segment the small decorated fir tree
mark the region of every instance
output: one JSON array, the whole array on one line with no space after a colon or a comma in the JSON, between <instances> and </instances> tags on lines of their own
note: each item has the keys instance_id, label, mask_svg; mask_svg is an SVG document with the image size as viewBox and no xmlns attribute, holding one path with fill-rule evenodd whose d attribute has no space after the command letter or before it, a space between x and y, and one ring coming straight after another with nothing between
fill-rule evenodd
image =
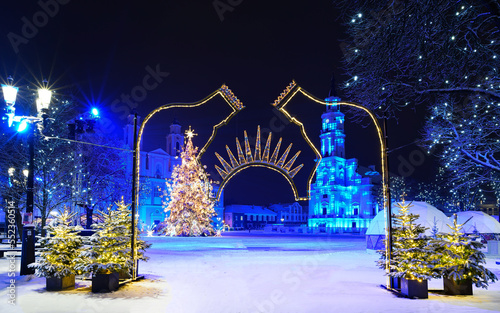
<instances>
[{"instance_id":1,"label":"small decorated fir tree","mask_svg":"<svg viewBox=\"0 0 500 313\"><path fill-rule=\"evenodd\" d=\"M209 198L212 188L208 180L204 170L196 158L197 148L194 147L191 139L194 134L191 129L186 132L187 136L187 142L181 154L182 161L181 165L175 167L172 176L173 182L170 187L170 200L165 211L170 211L170 216L166 218L167 225L166 234L172 236L211 236L215 234L212 224L212 218L215 214L213 201Z\"/></svg>"},{"instance_id":2,"label":"small decorated fir tree","mask_svg":"<svg viewBox=\"0 0 500 313\"><path fill-rule=\"evenodd\" d=\"M41 249L40 257L38 261L28 266L36 269L36 275L40 277L55 278L62 278L68 276L77 274L75 267L77 258L80 253L83 244L82 239L78 232L84 228L77 226L70 226L73 218L76 213L70 214L66 208L56 216L56 221L54 226L50 225L46 226L47 236L43 237L38 236Z\"/></svg>"},{"instance_id":3,"label":"small decorated fir tree","mask_svg":"<svg viewBox=\"0 0 500 313\"><path fill-rule=\"evenodd\" d=\"M122 199L114 210L110 208L107 213L100 212L104 219L102 223L94 224L91 226L97 230L90 238L90 246L85 252L81 254L81 264L77 266L79 271L97 274L101 274L114 272L127 271L132 268L131 251L131 216L130 205L126 205ZM145 250L151 245L138 238L138 230L136 227L136 259L145 260L149 259L144 254Z\"/></svg>"},{"instance_id":4,"label":"small decorated fir tree","mask_svg":"<svg viewBox=\"0 0 500 313\"><path fill-rule=\"evenodd\" d=\"M437 252L436 258L438 261L437 268L443 277L456 281L472 280L476 287L487 288L489 281L493 282L497 280L496 275L483 266L485 262L485 255L479 249L483 247L482 243L475 240L474 236L465 235L462 229L464 224L457 224L457 215L454 214L453 225L448 225L452 232L448 234L440 233L435 243Z\"/></svg>"},{"instance_id":5,"label":"small decorated fir tree","mask_svg":"<svg viewBox=\"0 0 500 313\"><path fill-rule=\"evenodd\" d=\"M408 209L412 206L411 202L406 204L403 194L401 203L395 204L399 209L398 214L393 214L393 225L392 234L393 250L390 265L390 276L404 278L410 280L426 280L437 276L435 271L433 262L430 257L434 252L429 240L425 235L426 228L420 225L415 223L419 216L415 214L410 213ZM382 255L379 265L381 268L385 268L385 250L379 251Z\"/></svg>"}]
</instances>

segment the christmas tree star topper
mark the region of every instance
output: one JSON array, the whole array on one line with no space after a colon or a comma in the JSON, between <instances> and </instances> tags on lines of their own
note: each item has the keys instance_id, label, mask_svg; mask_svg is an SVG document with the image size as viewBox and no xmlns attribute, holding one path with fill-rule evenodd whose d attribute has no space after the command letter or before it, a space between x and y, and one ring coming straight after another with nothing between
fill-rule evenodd
<instances>
[{"instance_id":1,"label":"christmas tree star topper","mask_svg":"<svg viewBox=\"0 0 500 313\"><path fill-rule=\"evenodd\" d=\"M189 126L189 129L185 131L185 134L187 138L192 138L197 135L199 134L195 133L194 134L194 129L191 129L191 126Z\"/></svg>"}]
</instances>

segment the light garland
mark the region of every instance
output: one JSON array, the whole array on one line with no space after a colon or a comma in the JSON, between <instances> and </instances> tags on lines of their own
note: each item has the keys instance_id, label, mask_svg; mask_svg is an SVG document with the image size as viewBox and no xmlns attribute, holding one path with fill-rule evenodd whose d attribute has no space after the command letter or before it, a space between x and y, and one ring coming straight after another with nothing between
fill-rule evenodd
<instances>
[{"instance_id":1,"label":"light garland","mask_svg":"<svg viewBox=\"0 0 500 313\"><path fill-rule=\"evenodd\" d=\"M290 170L301 151L298 151L286 164L284 164L292 146L292 142L288 147L278 161L278 157L282 139L280 138L270 159L269 155L272 133L269 134L264 150L263 156L260 155L261 147L261 143L260 124L257 129L257 136L254 155L252 153L248 139L247 132L244 131L245 152L246 156L243 153L238 138L236 138L237 151L238 155L238 162L227 145L226 148L231 164L227 163L216 151L215 155L221 163L224 169L222 169L216 165L214 166L223 180L215 197L216 201L219 201L224 187L229 181L233 177L242 170L251 167L262 167L274 170L284 176L292 188L293 193L296 201L308 200L308 198L298 196L298 191L294 182L293 178L303 166L302 164Z\"/></svg>"}]
</instances>

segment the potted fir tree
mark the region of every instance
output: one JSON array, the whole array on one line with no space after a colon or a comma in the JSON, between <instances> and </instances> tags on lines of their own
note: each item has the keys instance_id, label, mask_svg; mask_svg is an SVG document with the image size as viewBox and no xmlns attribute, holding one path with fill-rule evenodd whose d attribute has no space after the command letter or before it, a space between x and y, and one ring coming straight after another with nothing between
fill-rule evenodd
<instances>
[{"instance_id":1,"label":"potted fir tree","mask_svg":"<svg viewBox=\"0 0 500 313\"><path fill-rule=\"evenodd\" d=\"M401 293L411 298L428 298L428 293L427 280L431 278L437 277L432 259L430 257L433 253L432 246L428 238L424 235L426 228L415 223L419 216L415 214L411 214L409 210L411 203L406 203L403 197L402 202L395 205L400 208L398 214L393 214L393 227L392 231L393 249L389 274L394 280L400 279L400 285ZM382 257L379 266L385 269L385 250L380 250Z\"/></svg>"},{"instance_id":2,"label":"potted fir tree","mask_svg":"<svg viewBox=\"0 0 500 313\"><path fill-rule=\"evenodd\" d=\"M109 292L118 289L119 285L120 273L128 273L132 267L131 250L131 213L129 209L129 205L125 205L123 201L117 203L117 209L109 208L107 213L101 212L103 219L103 223L93 224L92 227L97 230L90 238L90 246L80 255L80 263L77 267L78 270L85 272L92 273L92 292ZM150 245L136 237L136 260L148 260L144 255L144 252Z\"/></svg>"},{"instance_id":3,"label":"potted fir tree","mask_svg":"<svg viewBox=\"0 0 500 313\"><path fill-rule=\"evenodd\" d=\"M77 274L75 267L77 258L81 251L82 245L82 239L78 232L83 229L79 226L70 226L72 219L76 213L70 214L65 208L64 212L60 212L56 217L55 226L49 225L45 227L47 234L45 237L39 237L39 241L41 248L40 257L38 261L28 266L36 269L36 275L40 277L46 277L46 289L50 291L60 290L73 287L75 286L75 274Z\"/></svg>"},{"instance_id":4,"label":"potted fir tree","mask_svg":"<svg viewBox=\"0 0 500 313\"><path fill-rule=\"evenodd\" d=\"M437 269L443 278L445 294L452 295L473 295L472 283L474 283L476 287L487 288L489 280L493 282L498 279L494 274L483 266L485 262L485 255L479 250L483 247L482 243L475 240L474 236L465 235L462 229L464 224L458 224L456 214L454 214L453 225L448 225L451 230L451 234L439 234L438 239L433 242L436 247L436 253L435 258L437 261Z\"/></svg>"}]
</instances>

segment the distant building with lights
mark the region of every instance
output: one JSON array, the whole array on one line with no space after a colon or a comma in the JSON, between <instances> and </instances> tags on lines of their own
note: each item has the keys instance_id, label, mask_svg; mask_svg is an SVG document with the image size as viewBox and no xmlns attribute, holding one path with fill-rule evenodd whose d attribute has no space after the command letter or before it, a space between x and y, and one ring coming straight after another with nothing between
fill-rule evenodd
<instances>
[{"instance_id":1,"label":"distant building with lights","mask_svg":"<svg viewBox=\"0 0 500 313\"><path fill-rule=\"evenodd\" d=\"M298 202L293 202L295 203L281 204L282 203L269 205L269 209L277 213L277 222L283 224L287 226L298 226L307 224L308 217L308 213L304 209Z\"/></svg>"},{"instance_id":2,"label":"distant building with lights","mask_svg":"<svg viewBox=\"0 0 500 313\"><path fill-rule=\"evenodd\" d=\"M277 223L277 213L269 209L262 206L252 205L246 205L236 204L234 205L227 205L224 210L224 223L233 229L259 229L263 228L268 224L272 224Z\"/></svg>"},{"instance_id":3,"label":"distant building with lights","mask_svg":"<svg viewBox=\"0 0 500 313\"><path fill-rule=\"evenodd\" d=\"M308 226L327 232L364 232L378 211L372 192L373 186L370 182L370 177L363 177L357 172L358 164L357 159L345 159L345 150L344 116L336 103L340 100L336 97L330 97L325 100L331 103L321 117L322 121L322 129L320 134L322 159L317 169L315 182L311 184L311 198L309 202L309 213ZM380 175L373 170L369 175L375 176Z\"/></svg>"},{"instance_id":4,"label":"distant building with lights","mask_svg":"<svg viewBox=\"0 0 500 313\"><path fill-rule=\"evenodd\" d=\"M139 219L139 226L144 225L149 228L164 221L170 213L164 211L162 195L166 189L166 180L170 180L175 166L180 165L182 160L180 156L184 143L184 136L181 131L181 126L175 118L170 127L170 131L166 137L166 149L158 148L152 151L146 152L141 149L140 156L140 187L141 191L138 209ZM133 116L130 115L127 124L124 129L125 143L131 149L133 149L134 143L134 135ZM222 199L214 209L220 217L223 210L223 200ZM127 171L131 177L133 171L133 167L131 158L129 158L127 165ZM218 185L213 185L213 192L216 193L218 189ZM214 223L216 222L214 217Z\"/></svg>"}]
</instances>

